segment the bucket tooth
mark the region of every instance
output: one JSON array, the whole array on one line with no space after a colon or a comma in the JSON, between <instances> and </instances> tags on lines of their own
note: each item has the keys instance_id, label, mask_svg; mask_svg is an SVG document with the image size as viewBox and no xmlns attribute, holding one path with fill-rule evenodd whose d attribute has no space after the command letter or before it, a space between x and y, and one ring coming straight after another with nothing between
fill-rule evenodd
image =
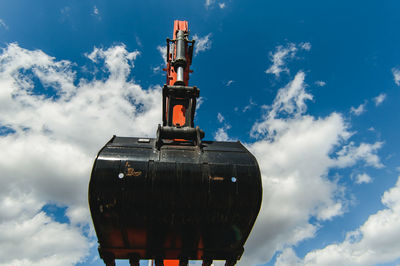
<instances>
[{"instance_id":1,"label":"bucket tooth","mask_svg":"<svg viewBox=\"0 0 400 266\"><path fill-rule=\"evenodd\" d=\"M164 266L164 262L163 259L155 259L155 266Z\"/></svg>"},{"instance_id":2,"label":"bucket tooth","mask_svg":"<svg viewBox=\"0 0 400 266\"><path fill-rule=\"evenodd\" d=\"M136 254L132 254L129 256L129 260L130 266L139 266L140 264L140 256Z\"/></svg>"},{"instance_id":3,"label":"bucket tooth","mask_svg":"<svg viewBox=\"0 0 400 266\"><path fill-rule=\"evenodd\" d=\"M179 262L179 266L187 266L189 262L189 260L187 259L180 259Z\"/></svg>"},{"instance_id":4,"label":"bucket tooth","mask_svg":"<svg viewBox=\"0 0 400 266\"><path fill-rule=\"evenodd\" d=\"M202 266L211 266L213 261L214 260L208 259L203 259L202 264Z\"/></svg>"},{"instance_id":5,"label":"bucket tooth","mask_svg":"<svg viewBox=\"0 0 400 266\"><path fill-rule=\"evenodd\" d=\"M115 263L115 258L114 254L110 253L104 253L102 257L103 260L106 266L113 266L117 265Z\"/></svg>"},{"instance_id":6,"label":"bucket tooth","mask_svg":"<svg viewBox=\"0 0 400 266\"><path fill-rule=\"evenodd\" d=\"M236 260L226 260L225 265L226 266L232 266L236 265Z\"/></svg>"}]
</instances>

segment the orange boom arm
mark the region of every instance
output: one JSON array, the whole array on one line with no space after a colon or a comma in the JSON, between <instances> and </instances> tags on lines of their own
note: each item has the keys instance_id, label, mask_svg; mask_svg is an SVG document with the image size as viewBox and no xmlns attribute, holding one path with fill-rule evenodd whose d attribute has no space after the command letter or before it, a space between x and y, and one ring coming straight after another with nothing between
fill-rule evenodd
<instances>
[{"instance_id":1,"label":"orange boom arm","mask_svg":"<svg viewBox=\"0 0 400 266\"><path fill-rule=\"evenodd\" d=\"M167 68L163 70L167 71L166 86L189 86L189 73L191 73L190 67L192 60L194 41L188 40L189 31L188 28L188 22L175 20L174 25L173 40L167 38ZM194 112L188 109L191 105L196 104L190 98L174 97L167 95L164 99L164 104L165 108L164 113L164 125L183 127L182 126L193 126L193 117L187 117L190 116L194 116Z\"/></svg>"}]
</instances>

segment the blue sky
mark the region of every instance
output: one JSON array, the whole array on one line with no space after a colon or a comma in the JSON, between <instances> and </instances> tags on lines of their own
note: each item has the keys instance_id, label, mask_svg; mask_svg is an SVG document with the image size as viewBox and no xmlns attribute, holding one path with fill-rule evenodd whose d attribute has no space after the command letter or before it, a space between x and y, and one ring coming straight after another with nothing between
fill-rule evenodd
<instances>
[{"instance_id":1,"label":"blue sky","mask_svg":"<svg viewBox=\"0 0 400 266\"><path fill-rule=\"evenodd\" d=\"M172 37L173 20L189 20L191 36L197 38L197 48L193 62L190 84L200 87L201 104L197 111L196 122L206 133L206 139L226 140L241 140L257 157L262 173L264 190L263 205L253 232L248 241L240 265L397 265L400 261L400 184L398 180L400 168L399 140L400 110L400 36L398 32L400 3L396 1L256 1L215 0L183 1L32 1L23 0L0 2L0 174L0 265L103 265L97 254L96 238L93 231L87 204L87 187L94 157L98 150L114 134L122 136L154 136L157 124L161 121L161 88L165 81L164 61L161 55L167 37ZM119 260L117 265L128 265Z\"/></svg>"}]
</instances>

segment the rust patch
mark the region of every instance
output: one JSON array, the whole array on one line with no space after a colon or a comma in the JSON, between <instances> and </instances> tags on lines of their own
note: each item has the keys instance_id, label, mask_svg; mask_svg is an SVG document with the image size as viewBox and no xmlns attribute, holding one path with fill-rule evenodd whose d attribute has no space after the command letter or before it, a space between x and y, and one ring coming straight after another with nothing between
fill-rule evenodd
<instances>
[{"instance_id":1,"label":"rust patch","mask_svg":"<svg viewBox=\"0 0 400 266\"><path fill-rule=\"evenodd\" d=\"M128 176L140 176L142 173L142 171L135 171L134 168L132 168L128 162L126 162L125 167L125 175Z\"/></svg>"}]
</instances>

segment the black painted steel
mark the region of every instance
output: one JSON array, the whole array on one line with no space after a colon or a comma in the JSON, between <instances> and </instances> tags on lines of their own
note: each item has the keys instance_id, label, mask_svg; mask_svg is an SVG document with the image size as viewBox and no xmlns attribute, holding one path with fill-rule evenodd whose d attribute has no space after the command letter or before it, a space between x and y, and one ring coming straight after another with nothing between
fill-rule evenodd
<instances>
[{"instance_id":1,"label":"black painted steel","mask_svg":"<svg viewBox=\"0 0 400 266\"><path fill-rule=\"evenodd\" d=\"M142 259L181 259L225 260L234 261L239 260L243 252L243 246L252 228L260 209L262 194L261 177L256 158L239 142L226 142L202 141L200 146L189 142L168 142L157 148L156 139L146 139L122 137L113 137L100 151L93 167L89 188L89 201L92 217L99 242L99 253L104 260L114 258L135 260Z\"/></svg>"}]
</instances>

